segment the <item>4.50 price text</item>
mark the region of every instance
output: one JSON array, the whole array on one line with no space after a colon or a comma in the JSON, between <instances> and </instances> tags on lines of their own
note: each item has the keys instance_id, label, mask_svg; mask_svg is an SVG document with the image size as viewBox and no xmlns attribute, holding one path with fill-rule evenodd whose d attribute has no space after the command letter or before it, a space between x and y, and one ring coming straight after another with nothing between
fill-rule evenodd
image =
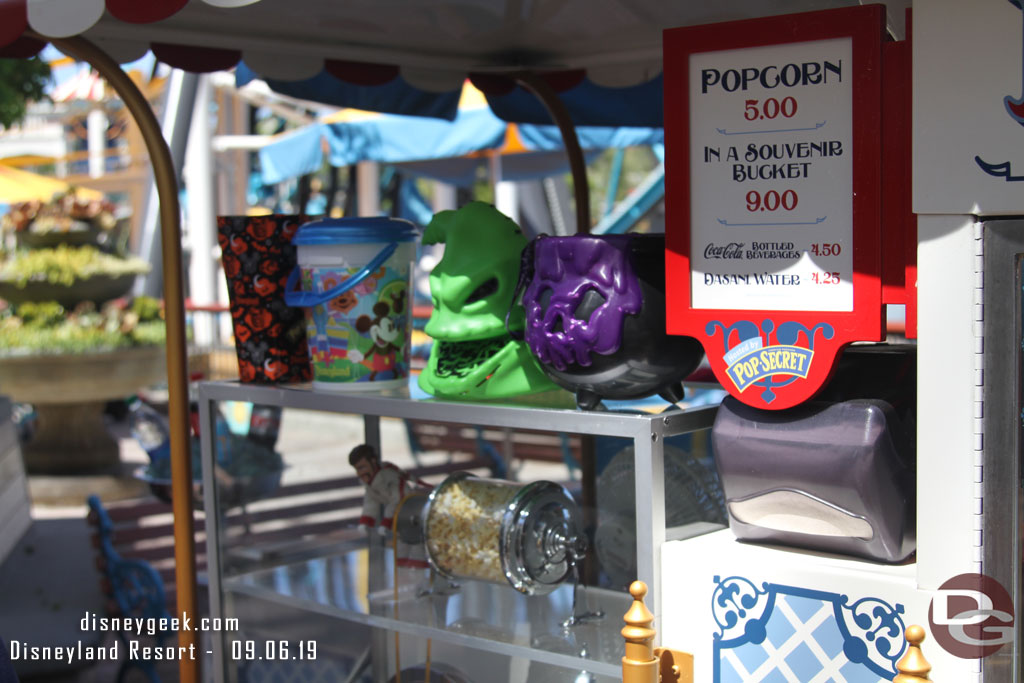
<instances>
[{"instance_id":1,"label":"4.50 price text","mask_svg":"<svg viewBox=\"0 0 1024 683\"><path fill-rule=\"evenodd\" d=\"M812 255L825 257L832 256L837 256L841 254L842 248L841 243L813 243L810 247L810 251Z\"/></svg>"}]
</instances>

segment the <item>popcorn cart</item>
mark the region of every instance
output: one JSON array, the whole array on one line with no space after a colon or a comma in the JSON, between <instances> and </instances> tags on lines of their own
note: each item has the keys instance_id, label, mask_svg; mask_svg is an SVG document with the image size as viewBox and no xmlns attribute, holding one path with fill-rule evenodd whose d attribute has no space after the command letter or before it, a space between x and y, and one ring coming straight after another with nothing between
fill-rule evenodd
<instances>
[{"instance_id":1,"label":"popcorn cart","mask_svg":"<svg viewBox=\"0 0 1024 683\"><path fill-rule=\"evenodd\" d=\"M893 680L910 623L926 627L932 646L927 655L940 676L964 680L1018 680L1021 675L1017 615L1020 594L1019 417L1019 228L1020 199L1014 191L1020 148L1015 111L1017 71L995 55L1021 51L1019 6L995 3L969 8L950 3L922 3L909 15L906 42L876 41L880 17L866 20L871 8L800 17L665 32L666 132L680 124L666 151L680 162L668 170L668 219L669 328L701 338L715 374L732 395L721 404L713 432L732 530L662 546L663 580L672 566L680 580L662 584L663 640L694 654L695 680L768 680L778 672L789 680ZM885 305L905 305L906 337L918 339L913 348L878 347ZM847 79L836 78L850 64L858 65Z\"/></svg>"}]
</instances>

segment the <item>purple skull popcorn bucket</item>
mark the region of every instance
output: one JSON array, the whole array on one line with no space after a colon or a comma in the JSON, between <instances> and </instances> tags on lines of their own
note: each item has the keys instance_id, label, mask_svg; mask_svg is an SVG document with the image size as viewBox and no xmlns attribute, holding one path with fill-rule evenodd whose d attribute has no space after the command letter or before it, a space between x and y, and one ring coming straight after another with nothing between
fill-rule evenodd
<instances>
[{"instance_id":1,"label":"purple skull popcorn bucket","mask_svg":"<svg viewBox=\"0 0 1024 683\"><path fill-rule=\"evenodd\" d=\"M627 400L658 394L672 403L683 398L682 380L698 366L704 355L700 344L693 338L665 334L664 234L633 234L629 235L536 237L523 252L518 289L523 291L522 302L526 312L525 341L545 372L556 384L576 393L577 403L583 409L595 409L602 399Z\"/></svg>"}]
</instances>

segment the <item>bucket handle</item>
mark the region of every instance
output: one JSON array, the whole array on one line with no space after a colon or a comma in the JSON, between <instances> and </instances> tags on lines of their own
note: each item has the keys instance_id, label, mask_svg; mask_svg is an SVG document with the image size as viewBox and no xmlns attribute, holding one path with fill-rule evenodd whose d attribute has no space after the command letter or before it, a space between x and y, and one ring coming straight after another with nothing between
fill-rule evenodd
<instances>
[{"instance_id":1,"label":"bucket handle","mask_svg":"<svg viewBox=\"0 0 1024 683\"><path fill-rule=\"evenodd\" d=\"M389 244L368 263L357 272L350 276L334 287L321 293L300 291L296 289L299 279L300 269L297 265L290 274L286 283L285 298L286 304L292 307L312 307L324 304L356 286L373 272L380 268L396 250L398 246L397 241Z\"/></svg>"},{"instance_id":2,"label":"bucket handle","mask_svg":"<svg viewBox=\"0 0 1024 683\"><path fill-rule=\"evenodd\" d=\"M517 280L510 303L505 316L505 329L514 340L521 341L525 338L524 332L520 330L512 330L511 325L511 318L514 308L520 304L519 300L520 296L533 278L535 266L534 261L535 243L546 236L541 234L526 244L520 255L520 266Z\"/></svg>"}]
</instances>

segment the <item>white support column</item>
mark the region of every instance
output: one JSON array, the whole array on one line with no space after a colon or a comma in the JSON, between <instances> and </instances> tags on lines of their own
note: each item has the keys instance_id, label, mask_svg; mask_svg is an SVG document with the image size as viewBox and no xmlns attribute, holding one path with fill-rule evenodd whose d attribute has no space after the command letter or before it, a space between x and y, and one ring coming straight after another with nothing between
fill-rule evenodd
<instances>
[{"instance_id":1,"label":"white support column","mask_svg":"<svg viewBox=\"0 0 1024 683\"><path fill-rule=\"evenodd\" d=\"M161 118L161 130L168 143L176 172L182 169L198 79L198 75L174 69L167 81ZM155 182L150 183L148 194L144 204L139 254L151 264L152 269L146 277L137 279L133 293L159 297L163 295L162 250L160 235L159 200Z\"/></svg>"},{"instance_id":2,"label":"white support column","mask_svg":"<svg viewBox=\"0 0 1024 683\"><path fill-rule=\"evenodd\" d=\"M87 119L87 139L88 161L88 172L90 177L97 178L103 175L105 170L105 157L108 121L106 114L101 108L97 107L88 112Z\"/></svg>"},{"instance_id":3,"label":"white support column","mask_svg":"<svg viewBox=\"0 0 1024 683\"><path fill-rule=\"evenodd\" d=\"M974 523L976 479L979 474L975 461L975 378L974 361L980 334L973 282L982 257L977 254L973 217L921 215L918 221L918 325L917 548L918 585L922 589L937 589L943 582L959 574L976 571L980 555Z\"/></svg>"},{"instance_id":4,"label":"white support column","mask_svg":"<svg viewBox=\"0 0 1024 683\"><path fill-rule=\"evenodd\" d=\"M501 156L496 154L490 157L490 171L494 192L494 206L501 212L506 215L518 224L520 220L519 209L519 195L516 183L504 180L503 176Z\"/></svg>"},{"instance_id":5,"label":"white support column","mask_svg":"<svg viewBox=\"0 0 1024 683\"><path fill-rule=\"evenodd\" d=\"M371 217L380 215L380 180L379 163L372 161L363 161L358 163L356 168L357 176L357 186L358 198L357 215Z\"/></svg>"},{"instance_id":6,"label":"white support column","mask_svg":"<svg viewBox=\"0 0 1024 683\"><path fill-rule=\"evenodd\" d=\"M431 203L432 209L435 213L445 210L452 210L457 208L457 188L453 185L436 181L434 184Z\"/></svg>"},{"instance_id":7,"label":"white support column","mask_svg":"<svg viewBox=\"0 0 1024 683\"><path fill-rule=\"evenodd\" d=\"M215 256L217 246L214 189L211 118L210 109L212 88L207 74L199 77L185 160L184 172L187 197L187 233L191 254L188 273L191 299L198 304L209 304L217 301L217 264ZM199 346L211 345L216 337L216 331L210 316L204 315L194 319L194 339Z\"/></svg>"}]
</instances>

